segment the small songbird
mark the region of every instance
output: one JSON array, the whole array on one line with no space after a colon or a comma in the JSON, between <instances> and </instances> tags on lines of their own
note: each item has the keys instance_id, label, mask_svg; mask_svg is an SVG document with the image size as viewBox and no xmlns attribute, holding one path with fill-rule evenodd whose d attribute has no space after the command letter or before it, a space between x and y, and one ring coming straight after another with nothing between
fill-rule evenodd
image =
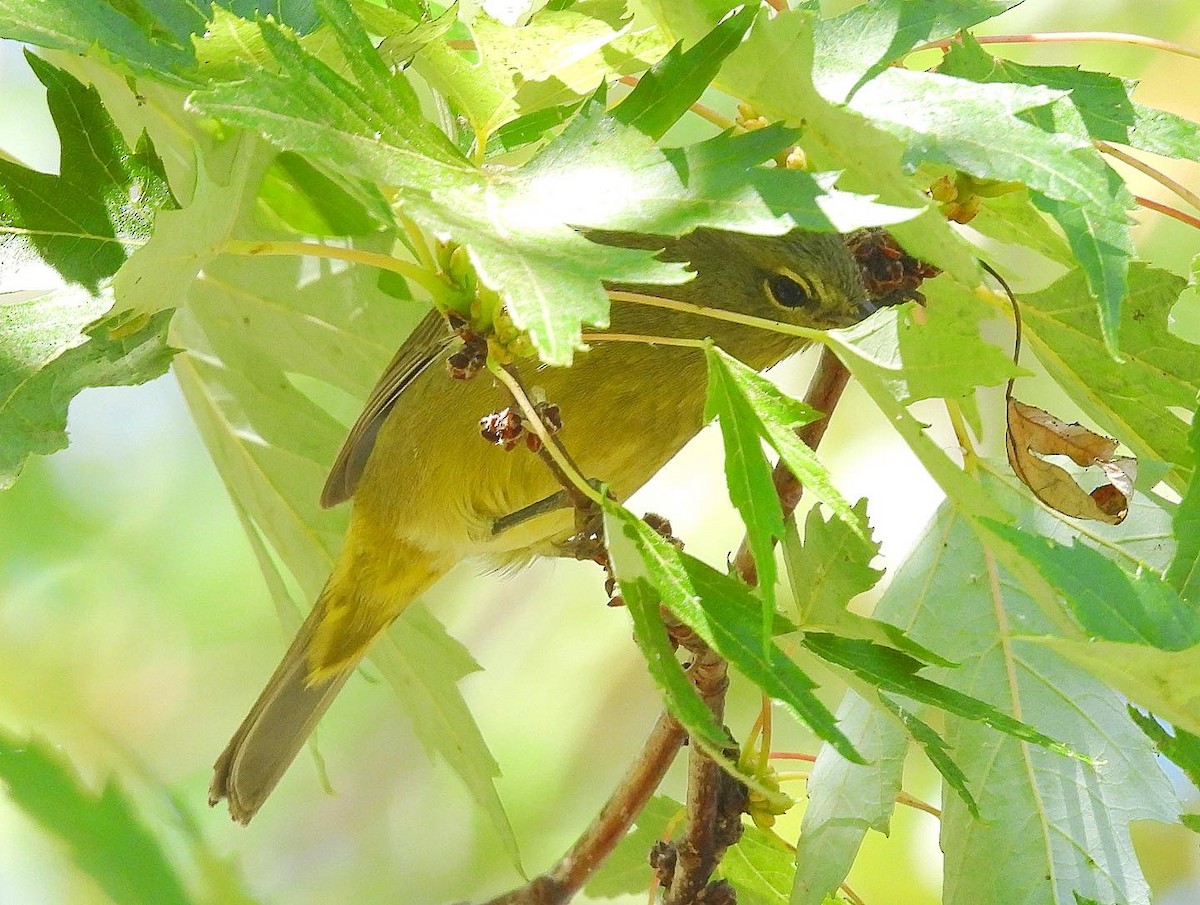
<instances>
[{"instance_id":1,"label":"small songbird","mask_svg":"<svg viewBox=\"0 0 1200 905\"><path fill-rule=\"evenodd\" d=\"M538 455L486 447L479 438L481 416L507 405L507 393L484 372L471 381L451 380L440 365L459 343L442 315L432 311L403 344L375 387L335 462L320 501L325 507L353 499L349 530L332 574L273 675L215 765L209 803L227 799L231 817L245 824L256 814L374 639L419 595L465 557L484 557L500 564L518 564L540 555L551 555L574 530L573 512L559 507L496 531L496 524L561 489ZM586 477L603 480L620 499L628 496L655 474L702 426L706 384L705 355L697 348L629 342L597 342L568 368L528 368L527 377L562 414L560 438ZM606 244L661 250L662 261L689 262L697 275L688 283L666 286L609 286L818 329L843 327L872 311L854 260L840 236L797 231L774 238L700 229L680 239L612 233L588 234ZM694 314L618 300L612 305L611 333L713 340L723 350L761 371L803 347L804 339Z\"/></svg>"}]
</instances>

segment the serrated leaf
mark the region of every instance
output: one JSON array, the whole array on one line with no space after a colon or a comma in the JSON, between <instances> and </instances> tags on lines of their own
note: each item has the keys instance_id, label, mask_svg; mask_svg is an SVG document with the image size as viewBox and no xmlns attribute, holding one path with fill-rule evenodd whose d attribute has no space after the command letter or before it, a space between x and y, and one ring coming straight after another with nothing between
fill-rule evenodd
<instances>
[{"instance_id":1,"label":"serrated leaf","mask_svg":"<svg viewBox=\"0 0 1200 905\"><path fill-rule=\"evenodd\" d=\"M611 853L591 876L584 888L584 893L591 897L606 898L643 893L650 887L653 879L648 856L654 842L667 837L669 828L685 814L684 806L670 797L656 794L650 798L638 813L633 829L621 839Z\"/></svg>"},{"instance_id":2,"label":"serrated leaf","mask_svg":"<svg viewBox=\"0 0 1200 905\"><path fill-rule=\"evenodd\" d=\"M879 703L896 717L909 735L922 749L928 760L938 771L946 785L956 793L973 817L981 819L977 803L969 788L967 778L949 752L949 745L934 729L885 695L879 695Z\"/></svg>"},{"instance_id":3,"label":"serrated leaf","mask_svg":"<svg viewBox=\"0 0 1200 905\"><path fill-rule=\"evenodd\" d=\"M685 53L678 43L648 72L642 76L634 90L617 107L613 118L653 138L660 138L701 96L715 77L723 61L740 43L757 14L757 7L747 6L724 20Z\"/></svg>"},{"instance_id":4,"label":"serrated leaf","mask_svg":"<svg viewBox=\"0 0 1200 905\"><path fill-rule=\"evenodd\" d=\"M813 39L814 17L809 11L794 10L767 17L761 12L745 42L726 60L715 86L751 104L757 113L770 119L805 125L802 144L814 168L842 171L839 185L847 190L875 193L881 203L908 210L911 219L897 220L891 231L906 250L970 283L978 281L978 267L970 247L950 227L913 182L903 161L905 147L902 141L862 115L827 100L813 86ZM682 19L674 34L690 36L687 13L670 6L664 14Z\"/></svg>"},{"instance_id":5,"label":"serrated leaf","mask_svg":"<svg viewBox=\"0 0 1200 905\"><path fill-rule=\"evenodd\" d=\"M1021 551L1062 594L1084 631L1093 639L1145 645L1167 651L1181 651L1200 643L1200 613L1185 605L1173 588L1152 570L1141 570L1136 574L1128 574L1109 558L1092 548L1077 541L1068 547L1010 526L992 523L991 530Z\"/></svg>"},{"instance_id":6,"label":"serrated leaf","mask_svg":"<svg viewBox=\"0 0 1200 905\"><path fill-rule=\"evenodd\" d=\"M870 562L878 553L879 545L870 538L860 538L846 522L823 519L818 508L814 507L806 519L803 544L794 523L788 526L783 543L784 556L796 611L796 624L803 631L826 631L846 637L862 638L898 649L924 662L944 666L954 666L952 662L916 643L897 627L848 611L847 606L851 599L873 587L885 573L870 566ZM853 509L866 526L866 500L861 500Z\"/></svg>"},{"instance_id":7,"label":"serrated leaf","mask_svg":"<svg viewBox=\"0 0 1200 905\"><path fill-rule=\"evenodd\" d=\"M755 826L745 826L738 842L727 850L719 866L720 876L732 883L737 892L737 902L741 905L786 905L789 901L793 878L795 872L794 855L777 838Z\"/></svg>"},{"instance_id":8,"label":"serrated leaf","mask_svg":"<svg viewBox=\"0 0 1200 905\"><path fill-rule=\"evenodd\" d=\"M820 92L829 100L844 101L859 87L919 44L948 37L999 14L1016 5L1019 0L960 0L950 3L903 0L875 0L859 5L840 15L816 21L814 30L815 58L814 70Z\"/></svg>"},{"instance_id":9,"label":"serrated leaf","mask_svg":"<svg viewBox=\"0 0 1200 905\"><path fill-rule=\"evenodd\" d=\"M768 645L774 620L777 576L774 552L775 543L783 538L785 529L783 509L774 487L771 468L763 452L758 415L736 384L736 379L723 353L709 345L705 351L708 369L708 380L704 416L706 422L718 417L723 440L726 479L730 500L738 511L745 526L748 540L758 574L758 586L762 595L762 642ZM803 413L803 424L815 420L820 414L810 409Z\"/></svg>"},{"instance_id":10,"label":"serrated leaf","mask_svg":"<svg viewBox=\"0 0 1200 905\"><path fill-rule=\"evenodd\" d=\"M828 473L812 449L803 443L796 434L796 428L816 420L821 414L801 402L790 398L764 377L718 348L712 347L706 351L710 384L717 380L729 400L730 420L741 419L752 432L770 444L794 475L799 478L808 493L828 506L861 539L869 536L864 515L855 511L834 486Z\"/></svg>"},{"instance_id":11,"label":"serrated leaf","mask_svg":"<svg viewBox=\"0 0 1200 905\"><path fill-rule=\"evenodd\" d=\"M60 144L59 175L41 173L0 158L0 252L6 260L0 270L0 292L39 288L30 284L29 267L39 259L58 271L64 280L79 284L95 294L101 281L115 273L128 257L129 249L148 238L157 211L176 206L160 160L145 136L132 151L102 104L97 89L85 86L66 72L26 52L30 67L43 85Z\"/></svg>"},{"instance_id":12,"label":"serrated leaf","mask_svg":"<svg viewBox=\"0 0 1200 905\"><path fill-rule=\"evenodd\" d=\"M650 582L639 576L619 578L619 586L633 625L635 639L645 658L650 673L665 695L670 711L696 743L718 751L730 747L732 739L716 720L682 667L671 644L659 612L662 596ZM639 573L641 550L628 551L623 535L617 534L608 546L618 575L633 576Z\"/></svg>"},{"instance_id":13,"label":"serrated leaf","mask_svg":"<svg viewBox=\"0 0 1200 905\"><path fill-rule=\"evenodd\" d=\"M1194 468L1187 442L1187 425L1171 408L1193 410L1200 390L1200 357L1196 346L1173 335L1168 328L1168 315L1185 284L1181 277L1141 264L1134 264L1130 271L1130 293L1123 308L1121 329L1123 364L1111 361L1096 321L1086 315L1092 305L1084 277L1076 270L1040 292L1022 294L1020 300L1026 341L1063 391L1104 430L1129 447L1138 458L1167 462L1171 467L1164 480L1181 492Z\"/></svg>"},{"instance_id":14,"label":"serrated leaf","mask_svg":"<svg viewBox=\"0 0 1200 905\"><path fill-rule=\"evenodd\" d=\"M916 674L927 665L899 650L861 638L843 638L830 633L806 632L801 643L823 660L846 669L874 688L937 707L964 719L981 723L1020 740L1033 743L1063 756L1073 755L1073 750L1059 740L1037 730L1020 720L1011 717L983 701Z\"/></svg>"},{"instance_id":15,"label":"serrated leaf","mask_svg":"<svg viewBox=\"0 0 1200 905\"><path fill-rule=\"evenodd\" d=\"M1144 106L1131 100L1137 81L1068 66L1034 66L996 58L986 52L973 36L967 34L950 46L938 67L940 72L978 82L1006 82L1061 90L1069 93L1046 109L1033 114L1032 120L1044 128L1068 132L1083 137L1122 144L1160 155L1195 160L1200 159L1200 125L1176 114Z\"/></svg>"},{"instance_id":16,"label":"serrated leaf","mask_svg":"<svg viewBox=\"0 0 1200 905\"><path fill-rule=\"evenodd\" d=\"M69 404L80 391L88 387L136 385L164 374L174 354L166 339L169 312L144 320L99 319L112 307L109 294L93 297L78 289L65 289L31 298L0 299L0 490L12 486L29 454L47 455L67 446L66 424Z\"/></svg>"},{"instance_id":17,"label":"serrated leaf","mask_svg":"<svg viewBox=\"0 0 1200 905\"><path fill-rule=\"evenodd\" d=\"M285 149L313 154L364 177L397 187L406 212L437 236L464 244L483 282L498 291L518 327L527 331L546 363L568 365L579 342L581 323L603 325L608 303L600 282L678 282L687 278L683 268L654 262L650 252L599 246L584 239L571 225L676 235L700 226L779 234L796 227L827 229L890 221L908 214L875 205L865 198L834 192L808 173L758 168L789 140L786 130L764 130L741 136L724 135L688 148L662 150L637 130L623 126L605 113L601 98L589 102L554 142L520 169L477 170L464 161L430 157L397 128L379 129L396 112L381 113L354 86L264 23L264 36L280 64L280 72L256 72L249 80L192 94L191 105L229 122L263 134Z\"/></svg>"},{"instance_id":18,"label":"serrated leaf","mask_svg":"<svg viewBox=\"0 0 1200 905\"><path fill-rule=\"evenodd\" d=\"M946 503L898 572L876 611L878 616L905 627L920 642L935 648L952 643L961 667L938 674L949 685L1012 712L1090 756L1092 763L1057 755L997 734L976 723L947 717L945 738L978 803L982 820L976 820L958 797L944 794L942 844L946 854L943 900L949 905L1006 905L1019 897L1068 902L1075 891L1107 901L1149 905L1149 893L1130 842L1128 824L1133 819L1174 820L1178 812L1174 794L1141 733L1130 723L1119 696L1033 639L1053 632L1052 625L1002 567L989 579L990 566L969 524L953 504ZM1156 548L1146 536L1159 537L1166 524L1160 511L1150 521L1147 506L1129 518L1144 521L1139 539L1125 538L1129 533L1098 529L1099 539L1115 555L1131 559ZM995 481L991 483L992 498L1014 508L1023 522L1062 539L1076 530L1021 500ZM994 871L996 852L1004 852L1004 871ZM1103 861L1088 854L1100 850L1107 854Z\"/></svg>"},{"instance_id":19,"label":"serrated leaf","mask_svg":"<svg viewBox=\"0 0 1200 905\"><path fill-rule=\"evenodd\" d=\"M0 731L0 781L6 786L8 799L18 806L30 819L68 848L75 863L118 905L187 905L192 902L176 869L170 863L161 845L142 822L123 790L113 781L108 781L98 795L83 785L78 775L60 756L38 739L22 741Z\"/></svg>"},{"instance_id":20,"label":"serrated leaf","mask_svg":"<svg viewBox=\"0 0 1200 905\"><path fill-rule=\"evenodd\" d=\"M833 333L836 339L845 338L854 348L853 356L873 371L872 378L883 383L894 398L905 404L927 398L958 398L972 393L975 387L1000 385L1010 377L1023 374L999 348L984 341L980 335L979 320L989 309L968 291L942 276L925 285L933 300L927 315L919 323L910 304L881 312L861 324Z\"/></svg>"},{"instance_id":21,"label":"serrated leaf","mask_svg":"<svg viewBox=\"0 0 1200 905\"><path fill-rule=\"evenodd\" d=\"M32 5L22 0L0 0L0 37L48 48L83 54L100 50L116 62L126 65L134 72L177 84L184 81L180 74L190 68L193 62L190 46L185 42L180 43L148 10L96 0L49 0ZM198 30L202 30L202 18L195 16L192 20ZM191 16L195 8L187 7L185 14Z\"/></svg>"},{"instance_id":22,"label":"serrated leaf","mask_svg":"<svg viewBox=\"0 0 1200 905\"><path fill-rule=\"evenodd\" d=\"M774 643L765 652L761 637L760 604L745 585L677 549L638 518L615 504L605 503L606 530L610 546L616 542L624 556L625 580L650 585L670 612L765 693L783 703L796 718L850 759L860 760L824 706L812 693L815 683ZM623 578L618 564L618 582Z\"/></svg>"},{"instance_id":23,"label":"serrated leaf","mask_svg":"<svg viewBox=\"0 0 1200 905\"><path fill-rule=\"evenodd\" d=\"M906 139L908 162L941 161L980 178L1023 182L1032 190L1035 203L1059 223L1086 273L1092 293L1098 300L1101 329L1110 348L1115 348L1120 309L1127 290L1125 277L1133 251L1128 210L1134 206L1133 197L1088 140L1060 131L1046 131L1026 121L1025 112L1060 101L1065 93L1040 87L998 83L977 83L936 74L891 68L861 87L851 102L851 108Z\"/></svg>"}]
</instances>

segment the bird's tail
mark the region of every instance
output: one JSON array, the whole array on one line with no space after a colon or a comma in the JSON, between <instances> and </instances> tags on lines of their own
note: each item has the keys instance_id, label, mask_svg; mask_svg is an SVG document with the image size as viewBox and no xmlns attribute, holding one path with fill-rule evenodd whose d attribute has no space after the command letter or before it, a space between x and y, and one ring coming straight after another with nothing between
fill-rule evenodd
<instances>
[{"instance_id":1,"label":"bird's tail","mask_svg":"<svg viewBox=\"0 0 1200 905\"><path fill-rule=\"evenodd\" d=\"M232 819L245 824L254 816L275 787L377 635L445 570L434 566L427 552L393 539L382 558L354 545L352 532L338 565L272 676L215 765L208 798L211 806L226 798Z\"/></svg>"}]
</instances>

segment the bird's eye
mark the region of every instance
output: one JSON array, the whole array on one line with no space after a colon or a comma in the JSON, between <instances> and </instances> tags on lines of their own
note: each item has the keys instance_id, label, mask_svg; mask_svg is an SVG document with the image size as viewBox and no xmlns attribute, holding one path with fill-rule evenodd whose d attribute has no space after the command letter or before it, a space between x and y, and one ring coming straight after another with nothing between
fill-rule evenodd
<instances>
[{"instance_id":1,"label":"bird's eye","mask_svg":"<svg viewBox=\"0 0 1200 905\"><path fill-rule=\"evenodd\" d=\"M812 287L808 282L788 273L779 272L771 275L765 281L765 287L768 294L775 303L786 308L797 308L805 306L811 303L814 295Z\"/></svg>"}]
</instances>

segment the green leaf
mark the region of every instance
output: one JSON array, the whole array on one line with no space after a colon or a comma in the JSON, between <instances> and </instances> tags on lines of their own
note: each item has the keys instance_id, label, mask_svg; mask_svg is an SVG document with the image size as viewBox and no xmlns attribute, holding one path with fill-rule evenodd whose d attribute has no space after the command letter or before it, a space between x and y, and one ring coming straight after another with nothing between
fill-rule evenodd
<instances>
[{"instance_id":1,"label":"green leaf","mask_svg":"<svg viewBox=\"0 0 1200 905\"><path fill-rule=\"evenodd\" d=\"M919 702L935 706L964 719L978 722L1023 741L1032 743L1064 756L1073 754L1071 747L980 700L916 674L927 665L901 651L863 639L841 637L828 633L806 632L802 639L803 645L825 661L842 667L878 690L898 694Z\"/></svg>"},{"instance_id":2,"label":"green leaf","mask_svg":"<svg viewBox=\"0 0 1200 905\"><path fill-rule=\"evenodd\" d=\"M49 0L32 5L24 0L0 0L0 37L77 54L98 53L128 67L132 72L175 83L184 83L181 73L193 67L193 59L189 44L168 33L163 24L145 9L131 4L115 4L97 0ZM198 16L192 19L197 31L202 31L203 19ZM190 15L195 8L189 7L185 11Z\"/></svg>"},{"instance_id":3,"label":"green leaf","mask_svg":"<svg viewBox=\"0 0 1200 905\"><path fill-rule=\"evenodd\" d=\"M812 691L816 685L775 643L764 653L759 618L762 606L749 589L743 584L679 550L628 511L610 502L605 505L606 530L610 546L617 545L617 580L650 585L670 612L765 693L783 703L800 721L850 759L860 760L835 723L832 716Z\"/></svg>"},{"instance_id":4,"label":"green leaf","mask_svg":"<svg viewBox=\"0 0 1200 905\"><path fill-rule=\"evenodd\" d=\"M628 16L624 3L614 0L584 0L565 10L540 10L524 27L514 28L497 22L485 15L476 15L470 26L479 61L474 63L442 42L430 42L414 57L413 68L464 114L477 140L489 137L497 128L521 116L564 105L574 106L596 90L597 85L617 75L643 71L667 50L659 33ZM368 22L384 23L397 14L365 2L357 5ZM376 25L374 30L386 35L410 25Z\"/></svg>"},{"instance_id":5,"label":"green leaf","mask_svg":"<svg viewBox=\"0 0 1200 905\"><path fill-rule=\"evenodd\" d=\"M1167 582L1179 593L1180 597L1194 608L1200 606L1200 469L1193 466L1190 481L1174 514L1173 524L1177 547L1171 562L1164 575ZM1193 416L1190 444L1194 455L1193 464L1200 464L1200 408Z\"/></svg>"},{"instance_id":6,"label":"green leaf","mask_svg":"<svg viewBox=\"0 0 1200 905\"><path fill-rule=\"evenodd\" d=\"M794 856L776 837L754 826L746 826L738 842L727 850L719 866L720 876L731 882L736 890L738 905L787 905L795 869Z\"/></svg>"},{"instance_id":7,"label":"green leaf","mask_svg":"<svg viewBox=\"0 0 1200 905\"><path fill-rule=\"evenodd\" d=\"M784 463L801 482L808 493L828 506L860 538L870 537L864 514L855 511L836 489L828 473L812 449L802 442L796 434L796 428L820 418L820 413L783 393L767 379L720 349L713 347L706 351L710 384L718 380L723 393L728 399L730 420L742 419L752 431L771 445Z\"/></svg>"},{"instance_id":8,"label":"green leaf","mask_svg":"<svg viewBox=\"0 0 1200 905\"><path fill-rule=\"evenodd\" d=\"M819 90L830 101L845 101L855 90L919 44L951 36L973 25L996 16L1017 4L1018 0L961 0L951 3L904 0L874 0L854 7L840 15L816 21L814 28L815 60L814 72Z\"/></svg>"},{"instance_id":9,"label":"green leaf","mask_svg":"<svg viewBox=\"0 0 1200 905\"><path fill-rule=\"evenodd\" d=\"M908 210L910 219L898 220L890 230L909 252L944 269L968 283L977 282L979 273L973 252L931 205L927 196L914 184L904 160L905 146L901 140L870 119L824 98L813 85L813 14L799 9L767 17L761 12L745 42L728 59L714 85L752 105L759 114L771 119L805 126L801 142L814 168L842 171L839 186L850 191L875 193L881 203ZM680 18L687 25L686 13L668 8L666 15Z\"/></svg>"},{"instance_id":10,"label":"green leaf","mask_svg":"<svg viewBox=\"0 0 1200 905\"><path fill-rule=\"evenodd\" d=\"M735 360L709 345L705 351L708 370L708 383L704 414L706 422L718 417L724 445L725 472L730 499L741 516L758 573L758 586L762 594L762 636L764 645L770 643L775 612L777 574L774 553L775 543L783 538L785 529L783 509L774 487L771 467L765 458L759 432L760 422L750 402L739 390L730 363ZM802 414L804 424L818 419L820 414L810 409Z\"/></svg>"},{"instance_id":11,"label":"green leaf","mask_svg":"<svg viewBox=\"0 0 1200 905\"><path fill-rule=\"evenodd\" d=\"M854 597L874 587L884 573L871 567L870 563L878 553L879 546L873 539L860 537L847 522L822 519L819 508L815 507L809 512L805 525L803 545L794 523L787 527L783 547L793 599L796 607L796 624L803 631L826 631L846 637L862 638L895 648L927 663L953 667L952 662L916 643L898 627L848 611L847 605ZM862 524L866 524L866 500L861 500L853 509Z\"/></svg>"},{"instance_id":12,"label":"green leaf","mask_svg":"<svg viewBox=\"0 0 1200 905\"><path fill-rule=\"evenodd\" d=\"M101 318L111 307L111 296L92 297L77 289L66 289L40 296L0 300L0 490L12 486L29 454L47 455L67 446L66 426L68 405L86 387L136 385L165 373L173 353L166 340L169 312L144 320Z\"/></svg>"},{"instance_id":13,"label":"green leaf","mask_svg":"<svg viewBox=\"0 0 1200 905\"><path fill-rule=\"evenodd\" d=\"M1195 160L1200 159L1200 125L1176 114L1144 106L1131 100L1137 81L1068 66L1033 66L1000 59L988 54L973 36L967 34L950 46L938 68L943 73L978 82L1003 82L1046 87L1069 93L1048 107L1033 114L1032 120L1043 128L1125 145L1160 155Z\"/></svg>"},{"instance_id":14,"label":"green leaf","mask_svg":"<svg viewBox=\"0 0 1200 905\"><path fill-rule=\"evenodd\" d=\"M1111 349L1115 347L1120 308L1126 293L1126 274L1133 251L1128 210L1135 205L1132 196L1088 140L1060 131L1047 131L1025 120L1026 111L1059 101L1065 93L1040 87L998 83L975 83L938 74L891 68L860 88L851 102L850 107L907 140L906 160L913 164L929 161L943 162L980 178L1023 182L1032 190L1035 203L1059 222L1088 278L1089 288L1098 301L1102 331Z\"/></svg>"},{"instance_id":15,"label":"green leaf","mask_svg":"<svg viewBox=\"0 0 1200 905\"><path fill-rule=\"evenodd\" d=\"M239 221L249 220L255 202L254 191L274 155L269 145L245 133L215 148L212 153L197 155L194 189L190 203L181 209L159 213L152 236L131 255L114 278L116 310L148 314L167 308L183 306L200 273L220 254L224 243L232 237Z\"/></svg>"},{"instance_id":16,"label":"green leaf","mask_svg":"<svg viewBox=\"0 0 1200 905\"><path fill-rule=\"evenodd\" d=\"M549 137L551 131L571 119L579 109L580 104L567 104L548 108L520 116L506 123L489 136L485 159L501 155Z\"/></svg>"},{"instance_id":17,"label":"green leaf","mask_svg":"<svg viewBox=\"0 0 1200 905\"><path fill-rule=\"evenodd\" d=\"M1059 544L1050 539L1033 535L1012 526L992 523L990 529L1021 551L1062 594L1085 632L1094 639L1146 645L1168 651L1180 651L1200 643L1200 613L1182 602L1173 588L1152 570L1141 570L1136 575L1127 573L1108 557L1094 549L1077 541L1070 546Z\"/></svg>"},{"instance_id":18,"label":"green leaf","mask_svg":"<svg viewBox=\"0 0 1200 905\"><path fill-rule=\"evenodd\" d=\"M1027 188L983 198L979 211L971 222L971 228L988 237L1024 249L1031 249L1063 267L1074 268L1077 264L1069 245L1060 233L1054 230L1047 219L1034 205Z\"/></svg>"},{"instance_id":19,"label":"green leaf","mask_svg":"<svg viewBox=\"0 0 1200 905\"><path fill-rule=\"evenodd\" d=\"M285 152L274 159L263 176L257 200L261 213L266 213L277 223L289 230L305 236L357 236L372 232L389 223L391 218L381 219L379 211L387 211L386 201L378 194L378 204L369 208L357 199L334 178L301 156Z\"/></svg>"},{"instance_id":20,"label":"green leaf","mask_svg":"<svg viewBox=\"0 0 1200 905\"><path fill-rule=\"evenodd\" d=\"M933 728L919 719L911 712L900 706L885 695L878 695L879 703L896 717L914 741L920 745L928 760L936 768L946 784L956 793L973 817L980 819L978 803L970 791L967 778L950 753L948 744Z\"/></svg>"},{"instance_id":21,"label":"green leaf","mask_svg":"<svg viewBox=\"0 0 1200 905\"><path fill-rule=\"evenodd\" d=\"M684 806L670 797L657 795L649 799L636 817L634 828L621 839L611 853L591 876L584 888L585 895L596 898L607 898L644 893L650 886L653 879L648 857L654 843L667 837L668 828L685 813Z\"/></svg>"},{"instance_id":22,"label":"green leaf","mask_svg":"<svg viewBox=\"0 0 1200 905\"><path fill-rule=\"evenodd\" d=\"M614 114L616 120L637 129L651 138L658 139L699 99L715 77L724 59L738 47L757 14L757 7L747 6L724 20L685 53L678 43L648 72L642 77L635 88L618 106Z\"/></svg>"},{"instance_id":23,"label":"green leaf","mask_svg":"<svg viewBox=\"0 0 1200 905\"><path fill-rule=\"evenodd\" d=\"M0 779L7 788L8 798L33 821L68 848L75 863L118 905L187 905L192 902L176 869L172 866L159 843L139 818L123 790L114 781L108 781L98 795L83 785L74 770L45 743L36 739L24 741L0 732Z\"/></svg>"},{"instance_id":24,"label":"green leaf","mask_svg":"<svg viewBox=\"0 0 1200 905\"><path fill-rule=\"evenodd\" d=\"M102 104L97 90L83 85L69 74L28 53L25 58L47 91L47 101L60 141L60 175L41 173L0 158L0 252L6 260L0 275L0 292L32 288L27 270L40 259L57 270L64 280L79 283L94 294L102 280L114 274L127 258L129 248L148 238L157 210L175 206L161 162L144 136L132 152Z\"/></svg>"},{"instance_id":25,"label":"green leaf","mask_svg":"<svg viewBox=\"0 0 1200 905\"><path fill-rule=\"evenodd\" d=\"M870 829L886 835L890 833L890 817L901 789L908 742L898 720L851 689L837 712L839 724L863 756L864 764L850 763L829 745L822 746L807 784L809 802L805 810L795 858L796 872L791 895L793 905L820 905L844 883L862 842Z\"/></svg>"},{"instance_id":26,"label":"green leaf","mask_svg":"<svg viewBox=\"0 0 1200 905\"><path fill-rule=\"evenodd\" d=\"M937 649L953 649L962 666L938 674L939 680L1021 718L1089 756L1089 761L1064 757L995 732L976 722L947 716L944 736L976 799L982 820L976 819L958 796L944 795L941 840L946 853L944 899L947 905L1007 905L1015 900L1069 901L1075 891L1106 901L1149 905L1149 893L1129 837L1129 822L1139 819L1175 820L1179 810L1174 793L1143 735L1129 721L1123 700L1100 681L1044 648L1054 626L1003 567L992 566L961 509L948 501L922 535L877 607L876 616L902 626L919 642ZM1128 527L1096 530L1097 542L1124 559L1159 551L1166 520L1147 506L1132 513L1134 538ZM988 482L992 499L1019 514L1021 524L1063 540L1079 531L1039 509L996 481ZM1004 852L1004 871L995 871L996 852ZM1105 851L1102 862L1091 853Z\"/></svg>"},{"instance_id":27,"label":"green leaf","mask_svg":"<svg viewBox=\"0 0 1200 905\"><path fill-rule=\"evenodd\" d=\"M633 625L635 639L646 660L649 672L664 694L670 711L688 733L690 739L711 749L721 751L731 746L732 740L725 729L719 724L678 661L675 649L671 643L659 611L662 596L651 582L638 574L642 564L640 549L626 550L627 538L619 536L608 545L616 573L628 577L618 578L619 586Z\"/></svg>"},{"instance_id":28,"label":"green leaf","mask_svg":"<svg viewBox=\"0 0 1200 905\"><path fill-rule=\"evenodd\" d=\"M1193 785L1200 786L1200 736L1178 728L1171 734L1151 713L1144 713L1130 704L1128 708L1129 716L1150 739L1160 753L1181 769Z\"/></svg>"},{"instance_id":29,"label":"green leaf","mask_svg":"<svg viewBox=\"0 0 1200 905\"><path fill-rule=\"evenodd\" d=\"M1130 270L1130 293L1123 308L1121 329L1123 364L1110 360L1096 321L1086 315L1092 305L1084 277L1076 270L1040 292L1022 294L1020 298L1025 341L1065 393L1104 430L1129 447L1137 457L1169 463L1171 467L1164 480L1177 491L1182 491L1194 467L1194 455L1188 450L1187 427L1171 407L1193 411L1200 388L1200 355L1196 346L1177 337L1168 328L1169 313L1185 284L1181 277L1138 263Z\"/></svg>"},{"instance_id":30,"label":"green leaf","mask_svg":"<svg viewBox=\"0 0 1200 905\"><path fill-rule=\"evenodd\" d=\"M601 98L589 102L554 142L521 168L483 170L427 153L429 149L398 128L380 129L396 111L380 111L362 92L266 23L263 34L280 64L280 72L256 71L248 80L192 94L191 105L231 123L263 134L285 149L314 155L366 178L397 187L405 212L439 237L463 243L484 283L498 291L518 327L527 331L546 364L568 364L578 343L581 323L603 325L608 303L601 282L680 282L687 277L682 267L657 263L649 252L600 246L587 241L572 226L678 235L699 226L778 234L797 226L829 230L892 221L909 214L880 206L862 197L828 191L828 184L807 173L758 167L789 142L788 130L770 129L739 136L722 135L689 148L662 150L638 130L620 124L605 112Z\"/></svg>"},{"instance_id":31,"label":"green leaf","mask_svg":"<svg viewBox=\"0 0 1200 905\"><path fill-rule=\"evenodd\" d=\"M975 387L1000 385L1010 377L1024 374L1000 348L984 341L980 333L979 321L990 310L973 294L943 276L926 283L923 288L931 297L929 312L918 323L912 305L905 305L879 313L856 326L833 332L833 338L847 341L845 361L858 378L880 383L892 397L905 405L926 398L959 398L972 393ZM863 363L856 371L855 358Z\"/></svg>"}]
</instances>

